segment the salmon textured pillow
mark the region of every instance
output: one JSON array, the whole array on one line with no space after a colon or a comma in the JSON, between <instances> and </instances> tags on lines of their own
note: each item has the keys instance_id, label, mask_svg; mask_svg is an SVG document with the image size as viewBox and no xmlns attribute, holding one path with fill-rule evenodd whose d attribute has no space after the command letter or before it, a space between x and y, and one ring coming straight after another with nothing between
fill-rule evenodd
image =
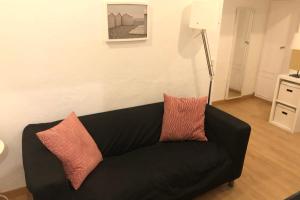
<instances>
[{"instance_id":1,"label":"salmon textured pillow","mask_svg":"<svg viewBox=\"0 0 300 200\"><path fill-rule=\"evenodd\" d=\"M164 94L164 110L162 130L160 138L160 141L173 141L190 140L207 141L205 134L204 125L205 113L205 109L207 102L207 97L197 98L178 98L170 96Z\"/></svg>"},{"instance_id":2,"label":"salmon textured pillow","mask_svg":"<svg viewBox=\"0 0 300 200\"><path fill-rule=\"evenodd\" d=\"M73 187L77 190L86 178L103 159L102 155L95 142L73 111L69 116L53 128L37 133L39 140L54 154L55 154L62 163L67 179L69 179Z\"/></svg>"}]
</instances>

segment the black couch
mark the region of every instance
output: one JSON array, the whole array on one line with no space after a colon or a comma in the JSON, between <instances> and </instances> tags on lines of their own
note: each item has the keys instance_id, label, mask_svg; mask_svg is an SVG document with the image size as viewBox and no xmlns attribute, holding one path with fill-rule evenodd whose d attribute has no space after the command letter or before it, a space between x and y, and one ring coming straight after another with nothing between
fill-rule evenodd
<instances>
[{"instance_id":1,"label":"black couch","mask_svg":"<svg viewBox=\"0 0 300 200\"><path fill-rule=\"evenodd\" d=\"M59 123L59 121L50 123L28 125L24 130L22 142L23 146L23 161L27 186L35 200L163 200L190 199L210 189L225 183L231 182L241 176L242 169L250 133L250 126L242 121L211 106L207 105L205 116L205 126L208 142L191 141L159 143L162 124L163 110L163 103L153 104L79 117L81 121L95 140L104 157L104 161L99 164L93 172L89 175L77 192L71 187L69 182L66 178L60 161L42 145L36 136L37 132L48 129Z\"/></svg>"}]
</instances>

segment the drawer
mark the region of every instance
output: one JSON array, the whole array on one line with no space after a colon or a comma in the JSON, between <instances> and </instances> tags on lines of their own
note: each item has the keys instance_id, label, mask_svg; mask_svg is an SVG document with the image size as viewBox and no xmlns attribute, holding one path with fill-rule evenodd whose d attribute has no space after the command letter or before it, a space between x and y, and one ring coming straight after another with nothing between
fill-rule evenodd
<instances>
[{"instance_id":1,"label":"drawer","mask_svg":"<svg viewBox=\"0 0 300 200\"><path fill-rule=\"evenodd\" d=\"M285 106L281 104L277 104L275 110L274 121L278 123L291 129L293 128L293 126L295 118L295 109Z\"/></svg>"},{"instance_id":2,"label":"drawer","mask_svg":"<svg viewBox=\"0 0 300 200\"><path fill-rule=\"evenodd\" d=\"M300 86L296 84L291 83L286 81L282 81L280 85L278 97L278 100L294 106L297 107L299 103L300 99Z\"/></svg>"}]
</instances>

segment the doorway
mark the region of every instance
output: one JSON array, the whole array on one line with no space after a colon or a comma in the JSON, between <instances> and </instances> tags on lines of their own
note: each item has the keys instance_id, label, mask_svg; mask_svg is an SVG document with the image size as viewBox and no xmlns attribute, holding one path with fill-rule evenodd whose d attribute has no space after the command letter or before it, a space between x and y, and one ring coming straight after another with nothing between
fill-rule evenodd
<instances>
[{"instance_id":1,"label":"doorway","mask_svg":"<svg viewBox=\"0 0 300 200\"><path fill-rule=\"evenodd\" d=\"M245 71L246 66L250 41L252 31L254 12L252 8L241 7L237 8L236 12L233 42L233 49L231 55L230 71L228 77L227 86L226 99L230 99L237 98L243 96L244 79L246 70Z\"/></svg>"}]
</instances>

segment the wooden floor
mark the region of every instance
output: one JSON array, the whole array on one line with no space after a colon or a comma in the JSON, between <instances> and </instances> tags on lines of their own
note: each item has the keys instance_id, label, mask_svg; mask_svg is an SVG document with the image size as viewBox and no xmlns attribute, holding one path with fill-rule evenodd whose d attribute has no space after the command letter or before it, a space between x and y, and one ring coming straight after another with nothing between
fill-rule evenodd
<instances>
[{"instance_id":1,"label":"wooden floor","mask_svg":"<svg viewBox=\"0 0 300 200\"><path fill-rule=\"evenodd\" d=\"M27 190L26 188L23 188L10 192L5 193L5 194L9 199L10 200L31 200L33 199L31 195ZM6 199L0 198L0 200L4 200Z\"/></svg>"},{"instance_id":2,"label":"wooden floor","mask_svg":"<svg viewBox=\"0 0 300 200\"><path fill-rule=\"evenodd\" d=\"M254 97L246 99L237 100L221 103L217 103L215 106L251 124L252 130L244 167L242 177L235 182L234 188L230 188L226 185L222 186L203 195L195 200L281 200L300 190L300 134L290 134L268 123L269 114L271 109L271 104L265 101Z\"/></svg>"},{"instance_id":3,"label":"wooden floor","mask_svg":"<svg viewBox=\"0 0 300 200\"><path fill-rule=\"evenodd\" d=\"M216 104L215 106L249 123L252 127L252 131L243 172L242 177L235 182L234 188L230 188L226 185L221 186L195 199L196 200L281 200L300 190L300 134L290 134L268 123L269 114L271 107L270 103L264 101L253 97L248 99L234 100ZM16 194L13 193L9 194L11 200L30 200L24 190Z\"/></svg>"}]
</instances>

